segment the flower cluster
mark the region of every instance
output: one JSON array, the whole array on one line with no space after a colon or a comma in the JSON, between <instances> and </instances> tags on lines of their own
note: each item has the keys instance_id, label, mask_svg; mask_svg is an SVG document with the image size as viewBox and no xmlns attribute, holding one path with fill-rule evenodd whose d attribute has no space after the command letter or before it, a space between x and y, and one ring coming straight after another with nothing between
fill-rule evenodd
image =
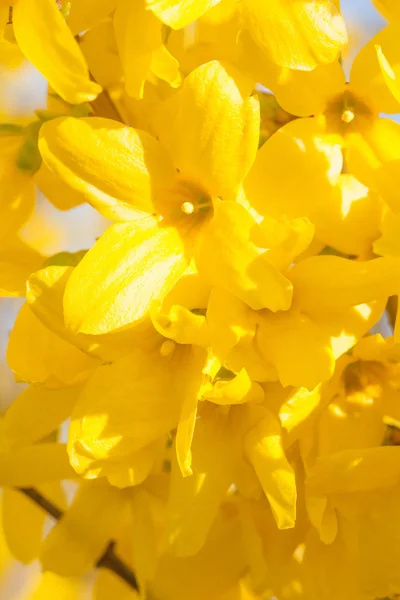
<instances>
[{"instance_id":1,"label":"flower cluster","mask_svg":"<svg viewBox=\"0 0 400 600\"><path fill-rule=\"evenodd\" d=\"M12 556L26 565L39 557L44 576L27 597L76 599L85 586L85 573L98 565L91 595L97 600L147 598L151 600L369 600L400 595L400 318L396 321L396 297L400 292L400 125L389 116L400 112L400 5L398 0L375 0L388 24L358 52L347 81L340 59L348 37L336 0L15 0L0 0L0 46L11 69L17 51L33 64L49 82L48 106L23 119L2 119L0 129L0 295L25 298L9 337L7 361L18 382L27 384L1 418L0 473L3 536ZM36 186L62 212L87 202L111 223L92 248L46 256L27 244L19 232L32 214ZM385 317L391 321L394 335L385 338L379 325ZM58 520L49 532L44 508Z\"/></svg>"}]
</instances>

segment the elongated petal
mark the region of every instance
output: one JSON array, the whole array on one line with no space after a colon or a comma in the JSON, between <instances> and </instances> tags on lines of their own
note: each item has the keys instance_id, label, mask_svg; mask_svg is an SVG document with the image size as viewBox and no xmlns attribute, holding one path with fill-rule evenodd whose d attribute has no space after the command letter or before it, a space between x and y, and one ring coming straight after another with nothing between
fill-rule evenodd
<instances>
[{"instance_id":1,"label":"elongated petal","mask_svg":"<svg viewBox=\"0 0 400 600\"><path fill-rule=\"evenodd\" d=\"M188 265L182 241L175 229L155 226L139 227L135 222L113 225L106 231L73 272L67 284L64 301L66 323L73 331L94 334L101 334L131 326L148 315L153 304L162 299L173 286Z\"/></svg>"},{"instance_id":2,"label":"elongated petal","mask_svg":"<svg viewBox=\"0 0 400 600\"><path fill-rule=\"evenodd\" d=\"M398 74L395 73L385 55L382 49L382 47L377 45L375 48L377 53L378 60L384 80L388 88L391 92L396 101L400 104L400 69L398 70Z\"/></svg>"},{"instance_id":3,"label":"elongated petal","mask_svg":"<svg viewBox=\"0 0 400 600\"><path fill-rule=\"evenodd\" d=\"M34 184L32 174L17 167L18 154L22 146L22 138L19 136L12 137L6 136L0 136L0 240L14 231L17 231L28 219L34 207L35 195Z\"/></svg>"},{"instance_id":4,"label":"elongated petal","mask_svg":"<svg viewBox=\"0 0 400 600\"><path fill-rule=\"evenodd\" d=\"M72 478L76 476L72 468L69 463L65 445L61 444L44 443L31 446L27 446L11 453L12 452L4 452L0 453L0 486L23 487L29 487L44 483Z\"/></svg>"},{"instance_id":5,"label":"elongated petal","mask_svg":"<svg viewBox=\"0 0 400 600\"><path fill-rule=\"evenodd\" d=\"M62 180L55 175L47 166L43 161L40 168L35 175L35 182L36 184L47 199L59 210L69 210L83 203L84 201L84 196L80 193L75 191Z\"/></svg>"},{"instance_id":6,"label":"elongated petal","mask_svg":"<svg viewBox=\"0 0 400 600\"><path fill-rule=\"evenodd\" d=\"M374 4L378 9L388 20L395 19L400 19L400 6L396 0L373 0Z\"/></svg>"},{"instance_id":7,"label":"elongated petal","mask_svg":"<svg viewBox=\"0 0 400 600\"><path fill-rule=\"evenodd\" d=\"M115 121L95 117L79 119L69 117L52 120L44 124L40 131L39 148L44 161L51 170L75 191L107 217L119 220L138 219L137 210L153 213L152 200L158 190L169 183L175 175L175 170L164 148L147 133L135 130Z\"/></svg>"},{"instance_id":8,"label":"elongated petal","mask_svg":"<svg viewBox=\"0 0 400 600\"><path fill-rule=\"evenodd\" d=\"M343 162L340 137L329 134L317 118L295 120L284 126L267 141L258 152L254 165L244 183L244 188L250 204L261 214L282 218L282 213L289 217L300 217L311 216L313 211L328 202L342 170ZM291 170L287 169L287 164L291 164Z\"/></svg>"},{"instance_id":9,"label":"elongated petal","mask_svg":"<svg viewBox=\"0 0 400 600\"><path fill-rule=\"evenodd\" d=\"M165 348L151 353L138 349L132 354L109 365L100 367L85 387L74 409L69 435L69 452L73 466L79 473L87 469L87 458L91 459L94 466L101 466L101 461L119 462L128 460L132 455L165 435L178 424L184 400L192 397L200 386L202 363L197 360L197 353L192 354L190 347L178 346L174 348L172 343L171 353L165 356Z\"/></svg>"},{"instance_id":10,"label":"elongated petal","mask_svg":"<svg viewBox=\"0 0 400 600\"><path fill-rule=\"evenodd\" d=\"M290 311L273 315L267 315L261 320L257 340L260 351L265 360L276 368L280 380L283 386L305 387L310 391L322 381L328 380L333 374L335 363L329 337L310 317L297 311Z\"/></svg>"},{"instance_id":11,"label":"elongated petal","mask_svg":"<svg viewBox=\"0 0 400 600\"><path fill-rule=\"evenodd\" d=\"M400 195L399 191L400 179L400 125L392 119L378 118L361 134L349 136L347 157L349 170L365 185L377 191L393 211L398 212L400 208Z\"/></svg>"},{"instance_id":12,"label":"elongated petal","mask_svg":"<svg viewBox=\"0 0 400 600\"><path fill-rule=\"evenodd\" d=\"M341 494L357 492L362 492L389 487L397 483L400 477L400 447L385 447L344 450L340 452L318 458L316 463L309 473L307 484L311 492L319 495L332 494Z\"/></svg>"},{"instance_id":13,"label":"elongated petal","mask_svg":"<svg viewBox=\"0 0 400 600\"><path fill-rule=\"evenodd\" d=\"M58 388L75 384L89 376L90 372L94 370L101 363L95 358L89 356L74 346L65 341L46 328L30 309L28 305L24 305L19 313L9 339L7 354L7 361L18 380L36 384L43 384L49 388Z\"/></svg>"},{"instance_id":14,"label":"elongated petal","mask_svg":"<svg viewBox=\"0 0 400 600\"><path fill-rule=\"evenodd\" d=\"M181 83L181 76L179 70L179 62L169 51L163 44L152 54L151 67L151 72L161 79L169 83L173 87L178 87Z\"/></svg>"},{"instance_id":15,"label":"elongated petal","mask_svg":"<svg viewBox=\"0 0 400 600\"><path fill-rule=\"evenodd\" d=\"M218 381L209 389L205 390L204 397L209 401L221 405L231 405L240 404L248 402L262 402L264 398L263 390L259 384L251 381L248 374L244 368L234 378L228 381Z\"/></svg>"},{"instance_id":16,"label":"elongated petal","mask_svg":"<svg viewBox=\"0 0 400 600\"><path fill-rule=\"evenodd\" d=\"M81 577L71 578L61 577L49 571L48 571L42 574L40 581L38 585L30 598L33 600L50 600L56 596L59 600L79 600L82 592L82 587L83 583Z\"/></svg>"},{"instance_id":17,"label":"elongated petal","mask_svg":"<svg viewBox=\"0 0 400 600\"><path fill-rule=\"evenodd\" d=\"M160 139L166 143L174 158L176 166L180 169L182 176L198 182L213 196L225 196L227 200L234 194L253 163L257 150L259 135L259 105L255 97L249 97L252 86L239 72L216 61L212 61L195 69L186 79L177 99L178 112L172 126L167 122L168 138L161 133Z\"/></svg>"},{"instance_id":18,"label":"elongated petal","mask_svg":"<svg viewBox=\"0 0 400 600\"><path fill-rule=\"evenodd\" d=\"M67 18L67 22L74 35L88 30L110 14L115 9L118 0L79 0L79 2L71 2L71 7Z\"/></svg>"},{"instance_id":19,"label":"elongated petal","mask_svg":"<svg viewBox=\"0 0 400 600\"><path fill-rule=\"evenodd\" d=\"M211 291L210 297L207 308L207 320L211 341L212 351L218 358L223 365L232 349L242 340L251 340L256 330L256 323L254 315L248 306L244 302L220 287L213 287Z\"/></svg>"},{"instance_id":20,"label":"elongated petal","mask_svg":"<svg viewBox=\"0 0 400 600\"><path fill-rule=\"evenodd\" d=\"M122 65L124 70L126 90L129 95L138 98L142 98L144 85L149 74L152 60L152 53L161 46L161 22L149 11L145 9L145 0L139 0L133 3L128 0L119 0L114 17L115 34Z\"/></svg>"},{"instance_id":21,"label":"elongated petal","mask_svg":"<svg viewBox=\"0 0 400 600\"><path fill-rule=\"evenodd\" d=\"M400 263L399 259L381 258L365 261L353 261L333 256L318 256L306 259L296 264L290 272L290 278L293 284L296 297L301 307L305 309L327 307L338 308L357 305L397 294L400 288Z\"/></svg>"},{"instance_id":22,"label":"elongated petal","mask_svg":"<svg viewBox=\"0 0 400 600\"><path fill-rule=\"evenodd\" d=\"M217 4L221 0L146 0L147 8L153 12L160 20L174 29L180 29L191 23L199 18L208 10Z\"/></svg>"},{"instance_id":23,"label":"elongated petal","mask_svg":"<svg viewBox=\"0 0 400 600\"><path fill-rule=\"evenodd\" d=\"M345 75L341 66L337 60L328 65L320 65L311 71L291 70L279 70L275 81L270 82L271 88L275 95L277 100L281 107L289 113L301 117L307 117L321 113L325 110L327 103L337 96L343 93L346 83Z\"/></svg>"},{"instance_id":24,"label":"elongated petal","mask_svg":"<svg viewBox=\"0 0 400 600\"><path fill-rule=\"evenodd\" d=\"M8 409L4 417L2 429L3 437L2 442L11 449L33 444L56 430L70 415L79 394L80 388L71 388L59 390L47 390L39 386L30 386L17 397Z\"/></svg>"},{"instance_id":25,"label":"elongated petal","mask_svg":"<svg viewBox=\"0 0 400 600\"><path fill-rule=\"evenodd\" d=\"M26 282L30 274L42 266L43 258L39 253L28 246L17 237L12 237L2 240L0 251L0 296L24 296L25 292Z\"/></svg>"},{"instance_id":26,"label":"elongated petal","mask_svg":"<svg viewBox=\"0 0 400 600\"><path fill-rule=\"evenodd\" d=\"M372 242L379 237L379 227L381 222L384 205L377 192L364 185L349 173L344 173L340 177L334 193L328 202L316 210L312 216L317 238L327 245L338 250L344 254L356 256L367 256L370 251Z\"/></svg>"},{"instance_id":27,"label":"elongated petal","mask_svg":"<svg viewBox=\"0 0 400 600\"><path fill-rule=\"evenodd\" d=\"M124 509L127 505L128 499L124 492L101 481L81 485L71 505L63 517L50 532L43 544L40 557L43 568L64 576L72 576L82 574L93 567L105 550L111 538L117 534L124 517ZM101 526L99 526L99 515L101 515Z\"/></svg>"},{"instance_id":28,"label":"elongated petal","mask_svg":"<svg viewBox=\"0 0 400 600\"><path fill-rule=\"evenodd\" d=\"M45 511L35 504L20 492L9 488L2 489L2 517L5 537L8 545L14 557L19 561L23 563L28 564L38 557L42 541L44 524L46 517Z\"/></svg>"},{"instance_id":29,"label":"elongated petal","mask_svg":"<svg viewBox=\"0 0 400 600\"><path fill-rule=\"evenodd\" d=\"M32 274L28 280L26 293L27 301L32 311L49 330L85 353L108 362L130 353L136 345L152 349L159 343L159 335L154 329L149 319L135 328L134 333L130 331L93 336L84 334L76 334L65 327L64 319L63 302L66 284L73 270L72 266L50 265Z\"/></svg>"},{"instance_id":30,"label":"elongated petal","mask_svg":"<svg viewBox=\"0 0 400 600\"><path fill-rule=\"evenodd\" d=\"M163 313L154 315L152 320L154 325L160 334L181 344L192 344L204 347L209 346L209 335L207 323L205 316L192 313L190 310L178 305L174 305L167 314Z\"/></svg>"},{"instance_id":31,"label":"elongated petal","mask_svg":"<svg viewBox=\"0 0 400 600\"><path fill-rule=\"evenodd\" d=\"M384 54L385 60L389 63L394 77L400 77L400 53L398 47L398 38L400 31L400 22L394 22L385 27L369 41L361 50L356 57L353 63L350 76L352 85L359 96L366 99L374 107L377 112L396 113L400 111L400 104L393 95L387 85L381 65L380 54L376 50L376 46L381 47Z\"/></svg>"},{"instance_id":32,"label":"elongated petal","mask_svg":"<svg viewBox=\"0 0 400 600\"><path fill-rule=\"evenodd\" d=\"M306 0L295 1L289 0L271 0L267 3L256 0L245 0L242 4L242 11L246 25L256 42L266 50L271 60L281 66L294 69L309 70L314 68L320 63L329 63L337 59L340 50L347 41L346 29L336 2L331 0L322 0L317 3L311 3Z\"/></svg>"},{"instance_id":33,"label":"elongated petal","mask_svg":"<svg viewBox=\"0 0 400 600\"><path fill-rule=\"evenodd\" d=\"M94 100L101 90L100 86L90 80L87 66L77 43L59 11L56 3L51 0L41 0L40 4L33 0L19 0L15 4L13 11L13 20L15 36L19 46L26 57L44 76L48 81L53 89L66 101L75 104Z\"/></svg>"},{"instance_id":34,"label":"elongated petal","mask_svg":"<svg viewBox=\"0 0 400 600\"><path fill-rule=\"evenodd\" d=\"M196 554L203 545L223 497L230 485L232 476L232 461L229 449L229 433L227 427L227 421L222 414L217 413L201 418L197 423L192 445L192 468L193 474L189 477L183 478L178 465L175 460L172 467L171 484L167 517L167 528L169 541L177 556L188 556Z\"/></svg>"},{"instance_id":35,"label":"elongated petal","mask_svg":"<svg viewBox=\"0 0 400 600\"><path fill-rule=\"evenodd\" d=\"M187 359L185 372L182 375L182 379L181 384L183 393L183 397L177 430L176 441L176 452L177 460L183 477L185 477L192 474L191 463L191 446L196 424L198 398L200 389L203 382L203 377L202 372L206 362L207 354L203 349L193 347L187 351Z\"/></svg>"},{"instance_id":36,"label":"elongated petal","mask_svg":"<svg viewBox=\"0 0 400 600\"><path fill-rule=\"evenodd\" d=\"M244 442L245 451L259 478L265 493L270 503L277 524L280 529L290 528L294 526L296 513L296 487L294 471L288 462L282 447L280 424L274 415L268 411L267 416L256 425L246 436Z\"/></svg>"},{"instance_id":37,"label":"elongated petal","mask_svg":"<svg viewBox=\"0 0 400 600\"><path fill-rule=\"evenodd\" d=\"M264 237L257 223L246 209L237 203L231 202L219 202L215 208L214 216L210 225L200 239L196 252L196 264L200 272L210 283L224 288L254 309L268 308L273 311L286 310L290 307L292 292L291 286L286 278L273 266L268 261L268 254Z\"/></svg>"}]
</instances>

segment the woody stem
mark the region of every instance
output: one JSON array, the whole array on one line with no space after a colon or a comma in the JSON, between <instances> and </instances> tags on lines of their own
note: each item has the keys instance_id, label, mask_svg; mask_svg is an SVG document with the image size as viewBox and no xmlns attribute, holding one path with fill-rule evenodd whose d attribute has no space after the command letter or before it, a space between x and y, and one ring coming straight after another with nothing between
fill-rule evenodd
<instances>
[{"instance_id":1,"label":"woody stem","mask_svg":"<svg viewBox=\"0 0 400 600\"><path fill-rule=\"evenodd\" d=\"M116 542L110 541L105 551L96 563L96 567L100 567L105 568L113 572L123 580L132 588L137 591L139 591L139 587L134 573L115 553L114 547ZM63 518L64 513L47 498L34 488L18 488L18 490L39 506L57 521Z\"/></svg>"}]
</instances>

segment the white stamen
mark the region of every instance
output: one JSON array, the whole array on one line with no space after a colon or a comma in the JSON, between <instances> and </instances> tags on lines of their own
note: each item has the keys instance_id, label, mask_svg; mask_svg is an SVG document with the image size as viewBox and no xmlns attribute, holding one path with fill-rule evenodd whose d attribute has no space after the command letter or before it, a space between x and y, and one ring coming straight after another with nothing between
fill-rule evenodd
<instances>
[{"instance_id":1,"label":"white stamen","mask_svg":"<svg viewBox=\"0 0 400 600\"><path fill-rule=\"evenodd\" d=\"M186 201L181 204L181 209L185 214L190 215L194 213L195 209L194 204L191 202Z\"/></svg>"},{"instance_id":2,"label":"white stamen","mask_svg":"<svg viewBox=\"0 0 400 600\"><path fill-rule=\"evenodd\" d=\"M176 344L173 340L167 340L161 345L160 350L160 354L161 356L166 358L171 356L175 350Z\"/></svg>"},{"instance_id":3,"label":"white stamen","mask_svg":"<svg viewBox=\"0 0 400 600\"><path fill-rule=\"evenodd\" d=\"M351 123L354 120L355 116L354 112L350 109L345 109L347 110L344 110L341 116L342 121L347 124Z\"/></svg>"}]
</instances>

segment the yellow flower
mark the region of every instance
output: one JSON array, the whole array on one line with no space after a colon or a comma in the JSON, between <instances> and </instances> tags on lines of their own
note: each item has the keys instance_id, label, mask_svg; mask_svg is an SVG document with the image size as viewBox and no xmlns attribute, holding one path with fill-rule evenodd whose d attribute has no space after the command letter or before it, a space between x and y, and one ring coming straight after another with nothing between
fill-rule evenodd
<instances>
[{"instance_id":1,"label":"yellow flower","mask_svg":"<svg viewBox=\"0 0 400 600\"><path fill-rule=\"evenodd\" d=\"M88 69L79 47L59 10L57 3L52 0L42 0L38 3L34 0L16 0L12 3L12 19L15 38L23 54L43 75L58 94L67 101L73 104L77 104L93 100L101 90L100 86L90 80ZM1 27L6 23L0 23Z\"/></svg>"},{"instance_id":2,"label":"yellow flower","mask_svg":"<svg viewBox=\"0 0 400 600\"><path fill-rule=\"evenodd\" d=\"M52 170L106 216L126 222L111 226L77 267L67 285L64 305L67 325L76 331L98 334L131 326L145 317L154 302L161 300L186 270L193 254L201 270L213 279L218 265L218 276L231 289L236 290L255 308L269 307L273 310L289 308L291 298L291 285L268 260L267 239L250 213L235 200L242 180L254 159L258 141L259 117L257 100L248 96L247 84L235 73L238 83L217 61L198 68L187 78L181 91L165 102L163 126L157 129L162 143L146 134L103 119L62 119L46 123L41 129L40 148L44 160ZM178 111L175 120L168 113L177 103ZM207 240L213 238L212 249Z\"/></svg>"},{"instance_id":3,"label":"yellow flower","mask_svg":"<svg viewBox=\"0 0 400 600\"><path fill-rule=\"evenodd\" d=\"M321 382L329 379L334 372L335 360L355 344L379 319L385 307L388 296L398 293L398 273L400 262L391 258L357 262L333 256L316 256L301 260L283 273L292 282L294 291L293 302L289 310L274 312L265 310L254 313L240 300L220 291L212 291L207 313L211 336L211 348L236 373L244 367L255 381L280 381L283 386L305 387L311 390Z\"/></svg>"},{"instance_id":4,"label":"yellow flower","mask_svg":"<svg viewBox=\"0 0 400 600\"><path fill-rule=\"evenodd\" d=\"M381 208L376 192L368 192L367 187L377 191L394 211L399 208L398 163L400 152L400 127L395 121L379 117L380 113L398 113L400 106L387 85L375 46L381 46L392 71L396 72L399 59L397 44L399 24L393 23L381 31L362 49L354 60L348 85L339 62L317 67L312 73L277 71L274 80L268 81L282 107L290 113L302 117L281 128L261 149L256 164L244 184L248 199L260 213L275 216L284 213L291 217L307 216L315 225L318 238L326 244L332 244L341 251L360 254L368 250L378 234L377 225ZM265 178L269 180L273 193L266 198L261 185ZM349 174L358 178L364 188L348 175L342 175L343 164ZM286 171L287 160L291 165L290 177ZM352 244L345 240L350 236L355 238Z\"/></svg>"},{"instance_id":5,"label":"yellow flower","mask_svg":"<svg viewBox=\"0 0 400 600\"><path fill-rule=\"evenodd\" d=\"M239 6L244 22L244 28L249 30L255 41L272 61L284 67L306 70L314 69L318 63L328 63L336 59L341 48L347 41L345 27L335 0L319 0L315 3L277 0L271 0L267 3L257 0L244 0ZM217 4L220 0L147 0L147 7L162 21L174 29L179 29L193 22Z\"/></svg>"}]
</instances>

